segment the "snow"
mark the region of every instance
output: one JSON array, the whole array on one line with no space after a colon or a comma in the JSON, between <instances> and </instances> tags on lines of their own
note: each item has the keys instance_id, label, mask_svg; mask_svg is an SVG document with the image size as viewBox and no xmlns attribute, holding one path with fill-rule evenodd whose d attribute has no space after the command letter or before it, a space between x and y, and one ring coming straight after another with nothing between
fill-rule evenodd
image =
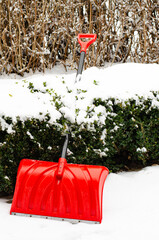
<instances>
[{"instance_id":1,"label":"snow","mask_svg":"<svg viewBox=\"0 0 159 240\"><path fill-rule=\"evenodd\" d=\"M43 118L48 112L51 116L51 121L54 122L63 114L73 122L75 118L75 105L79 112L77 118L78 122L98 120L102 123L107 114L102 107L98 107L94 108L94 114L91 120L86 118L87 110L93 107L93 99L99 97L103 99L110 97L116 97L121 100L125 100L129 98L136 98L136 94L141 96L153 98L153 94L149 91L159 91L159 82L157 77L159 74L159 68L157 64L138 64L128 63L124 64L115 64L112 66L101 68L92 67L83 72L82 81L74 85L74 80L77 72L69 70L66 74L62 66L57 66L52 70L45 73L37 73L33 75L25 75L23 79L11 74L8 78L5 74L0 76L0 118L3 128L9 127L1 117L4 115L9 116L15 121L17 116L24 120L32 117ZM32 218L13 216L9 215L11 205L6 198L0 198L0 239L5 240L33 240L37 239L76 240L130 240L139 239L150 240L148 239L159 240L158 224L159 220L159 210L158 206L159 198L159 166L151 166L137 172L124 172L116 174L110 173L107 178L105 183L103 201L103 219L102 224L98 225L86 224L87 223L71 224L67 222L62 222L37 218ZM59 112L52 100L54 97L58 103L63 103ZM75 88L79 89L78 99L75 104ZM39 91L32 93L30 87L33 86ZM158 106L159 103L154 99L153 105ZM147 151L144 148L137 151ZM11 125L8 131L12 132ZM103 137L107 132L103 131Z\"/></svg>"},{"instance_id":2,"label":"snow","mask_svg":"<svg viewBox=\"0 0 159 240\"><path fill-rule=\"evenodd\" d=\"M138 172L118 173L119 174L110 173L107 178L105 184L103 198L103 220L101 224L90 224L84 223L72 224L68 222L64 222L52 220L48 220L39 218L32 218L17 216L13 216L9 215L11 204L7 203L8 199L2 198L0 200L0 224L1 228L0 233L0 239L5 240L33 240L37 239L40 240L44 239L69 240L128 240L140 239L149 240L151 239L158 240L159 238L158 224L159 220L159 210L158 206L159 198L159 193L158 189L159 185L159 166L151 166L153 167L148 167Z\"/></svg>"},{"instance_id":3,"label":"snow","mask_svg":"<svg viewBox=\"0 0 159 240\"><path fill-rule=\"evenodd\" d=\"M136 152L137 151L138 152L143 152L141 153L147 152L147 150L144 146L143 148L137 148Z\"/></svg>"},{"instance_id":4,"label":"snow","mask_svg":"<svg viewBox=\"0 0 159 240\"><path fill-rule=\"evenodd\" d=\"M37 73L33 75L27 75L23 78L14 79L15 75L8 78L4 75L0 76L0 101L4 103L0 105L0 119L3 115L11 117L15 122L18 115L22 120L33 117L43 119L46 114L49 113L51 117L51 122L56 122L56 120L60 118L62 114L72 122L74 122L76 117L78 123L98 121L103 124L107 114L102 107L93 107L93 99L98 98L105 99L109 97L115 97L123 101L129 98L133 98L137 99L136 95L153 98L153 94L149 91L155 91L159 89L159 82L156 76L159 76L159 68L157 64L142 64L126 63L124 64L115 64L112 66L102 68L92 67L83 72L81 81L75 84L76 71L69 70L67 74L62 66L57 66L52 70L45 73ZM94 109L94 113L91 118L87 118L88 109ZM159 106L159 102L154 99L151 105ZM55 102L60 105L59 109L55 106ZM77 95L78 100L75 102L75 95ZM75 107L78 113L75 116ZM100 112L102 116L98 116ZM5 122L3 126L5 129ZM36 89L36 92L32 92Z\"/></svg>"}]
</instances>

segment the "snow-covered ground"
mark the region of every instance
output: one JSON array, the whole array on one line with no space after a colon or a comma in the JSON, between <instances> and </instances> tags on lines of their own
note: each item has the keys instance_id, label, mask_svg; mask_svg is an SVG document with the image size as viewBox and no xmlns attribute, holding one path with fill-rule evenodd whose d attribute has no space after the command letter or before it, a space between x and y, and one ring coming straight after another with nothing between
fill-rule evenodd
<instances>
[{"instance_id":1,"label":"snow-covered ground","mask_svg":"<svg viewBox=\"0 0 159 240\"><path fill-rule=\"evenodd\" d=\"M158 226L159 220L159 209L158 205L159 199L159 166L153 166L144 169L138 172L134 172L113 174L109 174L106 180L104 189L103 214L103 222L99 225L94 225L82 223L72 225L67 222L61 222L50 220L13 216L8 215L12 203L7 203L8 199L0 198L0 239L5 240L39 240L44 239L67 240L125 240L130 239L159 240L159 234ZM74 88L75 71L64 72L64 70L61 66L55 68L51 71L47 71L45 74L39 73L29 76L26 75L23 79L15 79L15 75L11 76L0 76L0 116L5 115L10 116L14 119L19 115L23 120L27 117L37 117L42 118L46 113L50 113L52 122L59 118L61 113L56 110L51 98L61 95L61 100L65 106L60 110L74 122L74 96L73 92ZM77 88L82 90L79 98L76 104L76 108L80 108L78 119L79 123L86 120L85 116L87 107L92 104L93 98L97 97L106 98L110 96L125 100L125 99L133 97L137 94L147 97L153 97L150 90L159 91L159 83L158 79L159 73L159 68L157 64L136 64L128 63L115 65L107 68L91 68L84 71L81 82L76 85ZM33 93L31 92L32 86L40 91ZM159 103L154 100L154 104L158 106ZM2 127L7 127L4 122Z\"/></svg>"},{"instance_id":2,"label":"snow-covered ground","mask_svg":"<svg viewBox=\"0 0 159 240\"><path fill-rule=\"evenodd\" d=\"M152 239L157 240L159 239L159 230L158 226L159 220L159 209L158 205L159 201L159 166L153 166L144 169L138 172L134 172L114 174L113 173L109 174L106 180L104 189L103 214L103 220L101 224L88 224L84 223L72 224L68 222L63 222L51 220L47 220L38 218L33 218L13 216L9 215L11 204L7 203L8 200L4 198L0 199L0 240L44 240L53 240L51 239L60 240L129 240L140 239L148 240Z\"/></svg>"}]
</instances>

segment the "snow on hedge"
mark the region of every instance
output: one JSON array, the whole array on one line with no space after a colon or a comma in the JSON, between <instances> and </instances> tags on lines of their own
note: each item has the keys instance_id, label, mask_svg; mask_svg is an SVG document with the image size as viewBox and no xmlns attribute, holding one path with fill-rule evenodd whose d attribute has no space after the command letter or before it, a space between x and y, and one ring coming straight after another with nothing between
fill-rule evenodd
<instances>
[{"instance_id":1,"label":"snow on hedge","mask_svg":"<svg viewBox=\"0 0 159 240\"><path fill-rule=\"evenodd\" d=\"M0 99L1 103L0 108L0 119L3 115L11 117L14 121L18 115L23 120L33 117L43 119L46 114L49 113L51 117L51 121L54 122L61 117L61 113L73 123L75 119L75 107L77 120L79 124L83 122L93 122L95 119L103 123L107 114L104 108L100 107L93 107L93 99L96 98L106 99L110 97L114 97L123 101L129 98L137 98L137 95L147 98L153 98L151 91L159 91L159 82L157 77L159 74L159 68L157 64L145 64L127 63L125 64L115 64L112 66L101 68L92 67L83 72L82 79L79 83L75 84L76 71L70 70L67 73L62 66L57 66L50 71L47 71L45 74L39 73L32 75L27 75L23 78L14 79L15 75L10 75L9 78L5 75L1 76L0 83ZM86 118L88 110L94 108L94 113L91 118ZM159 105L159 102L154 99L151 105ZM75 94L77 94L78 99L75 103ZM3 119L1 119L2 125L6 124Z\"/></svg>"}]
</instances>

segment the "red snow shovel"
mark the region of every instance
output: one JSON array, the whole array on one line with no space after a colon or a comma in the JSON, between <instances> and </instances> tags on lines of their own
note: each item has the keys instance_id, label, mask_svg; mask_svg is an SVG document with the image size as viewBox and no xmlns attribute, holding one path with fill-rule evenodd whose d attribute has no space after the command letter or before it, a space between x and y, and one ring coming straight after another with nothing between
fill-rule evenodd
<instances>
[{"instance_id":1,"label":"red snow shovel","mask_svg":"<svg viewBox=\"0 0 159 240\"><path fill-rule=\"evenodd\" d=\"M64 220L68 220L72 222L80 222L80 221L96 223L101 223L102 217L102 199L104 183L109 171L106 167L80 164L68 164L66 160L66 156L68 141L68 135L67 133L63 147L61 158L59 158L58 163L26 159L21 160L18 170L17 178L13 200L10 212L13 215L20 215L40 217L51 219ZM78 40L81 46L81 52L78 70L75 82L79 81L83 68L84 59L87 49L96 39L96 34L78 34ZM86 42L81 41L81 38L88 38L90 39Z\"/></svg>"}]
</instances>

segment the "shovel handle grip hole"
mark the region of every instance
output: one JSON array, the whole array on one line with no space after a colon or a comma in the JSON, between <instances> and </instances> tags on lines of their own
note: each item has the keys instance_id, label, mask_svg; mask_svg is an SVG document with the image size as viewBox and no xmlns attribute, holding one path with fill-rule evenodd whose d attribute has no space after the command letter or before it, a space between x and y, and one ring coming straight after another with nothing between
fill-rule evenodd
<instances>
[{"instance_id":1,"label":"shovel handle grip hole","mask_svg":"<svg viewBox=\"0 0 159 240\"><path fill-rule=\"evenodd\" d=\"M97 35L95 34L78 34L78 41L81 46L81 52L84 51L86 53L87 48L94 42L95 42L95 41L97 37ZM84 40L88 39L88 41L83 41L80 39L86 39Z\"/></svg>"}]
</instances>

